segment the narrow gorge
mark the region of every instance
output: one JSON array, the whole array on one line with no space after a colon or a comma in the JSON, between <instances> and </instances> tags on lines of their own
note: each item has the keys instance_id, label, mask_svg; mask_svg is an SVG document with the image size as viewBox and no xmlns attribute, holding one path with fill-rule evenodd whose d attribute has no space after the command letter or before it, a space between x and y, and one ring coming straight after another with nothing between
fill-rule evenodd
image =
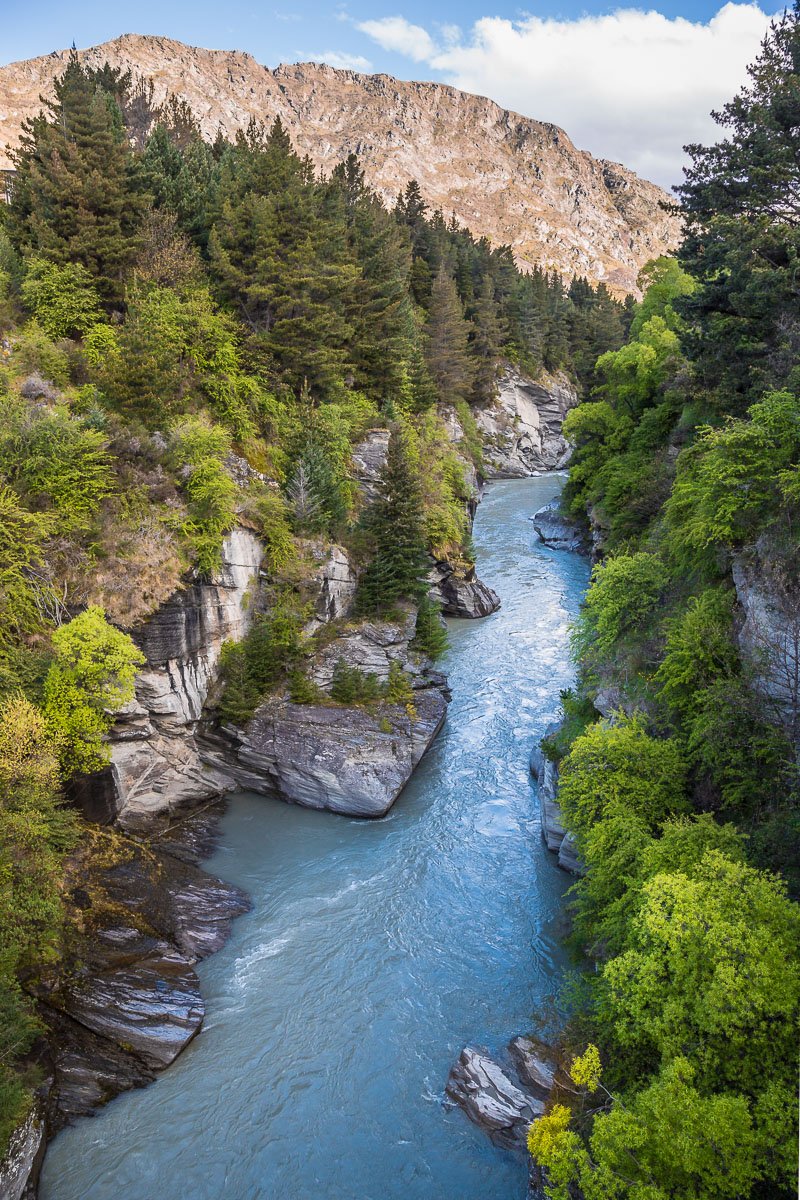
<instances>
[{"instance_id":1,"label":"narrow gorge","mask_svg":"<svg viewBox=\"0 0 800 1200\"><path fill-rule=\"evenodd\" d=\"M149 1200L168 1177L172 1195L254 1195L265 1178L276 1195L304 1195L321 1186L326 1197L429 1195L479 1199L524 1197L527 1173L522 1159L496 1148L455 1109L442 1109L448 1069L465 1042L485 1044L494 1052L529 1024L532 1010L550 1004L564 959L558 945L562 894L569 881L541 842L536 796L527 770L530 748L557 714L559 689L571 682L566 633L588 577L587 559L543 547L529 519L562 485L557 475L490 484L478 511L475 534L481 576L501 598L501 608L484 621L449 620L451 648L442 664L453 696L444 728L386 818L365 824L246 792L233 795L222 824L221 842L205 868L250 894L252 910L237 920L225 948L197 967L207 1008L205 1027L177 1062L146 1089L119 1098L96 1117L60 1134L48 1152L41 1193L43 1200L103 1200L111 1181L120 1200Z\"/></svg>"}]
</instances>

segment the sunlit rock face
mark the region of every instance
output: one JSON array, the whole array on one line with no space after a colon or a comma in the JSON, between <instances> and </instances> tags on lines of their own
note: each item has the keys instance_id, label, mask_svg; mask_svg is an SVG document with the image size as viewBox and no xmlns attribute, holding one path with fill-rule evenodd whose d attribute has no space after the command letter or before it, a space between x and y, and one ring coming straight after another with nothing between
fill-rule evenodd
<instances>
[{"instance_id":1,"label":"sunlit rock face","mask_svg":"<svg viewBox=\"0 0 800 1200\"><path fill-rule=\"evenodd\" d=\"M495 397L490 404L476 410L476 420L483 439L484 472L487 478L521 478L562 467L569 460L569 447L563 436L562 428L565 415L578 401L576 389L566 376L541 376L534 380L509 364L500 376Z\"/></svg>"},{"instance_id":2,"label":"sunlit rock face","mask_svg":"<svg viewBox=\"0 0 800 1200\"><path fill-rule=\"evenodd\" d=\"M410 178L418 179L425 201L496 245L509 245L522 269L537 265L570 278L577 275L604 282L616 292L635 292L638 272L647 261L672 250L680 239L677 217L661 208L668 194L621 165L598 159L577 148L560 128L510 112L490 100L442 84L401 81L385 74L367 75L313 63L283 65L271 71L244 52L199 49L162 37L127 35L79 53L80 60L99 68L105 63L152 81L156 104L172 93L186 98L209 141L221 131L230 138L252 118L268 124L278 115L300 151L327 173L351 152L359 155L369 183L391 204ZM40 95L51 96L53 80L65 69L68 50L0 68L0 147L17 145L22 122L40 111ZM0 154L0 168L11 165L6 157Z\"/></svg>"},{"instance_id":3,"label":"sunlit rock face","mask_svg":"<svg viewBox=\"0 0 800 1200\"><path fill-rule=\"evenodd\" d=\"M111 769L120 824L130 828L146 825L149 818L220 794L230 787L230 779L201 761L194 736L217 666L223 642L239 640L249 627L252 595L258 577L263 550L256 536L248 529L236 528L224 540L222 570L212 582L193 582L170 598L133 636L146 656L146 667L137 677L135 698L117 716L111 735Z\"/></svg>"}]
</instances>

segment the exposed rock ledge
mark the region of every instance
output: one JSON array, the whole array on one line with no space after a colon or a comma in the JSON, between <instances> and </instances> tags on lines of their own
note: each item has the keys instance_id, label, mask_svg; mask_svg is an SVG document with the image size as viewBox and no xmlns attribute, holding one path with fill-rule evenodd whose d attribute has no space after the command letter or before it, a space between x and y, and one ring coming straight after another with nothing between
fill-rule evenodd
<instances>
[{"instance_id":1,"label":"exposed rock ledge","mask_svg":"<svg viewBox=\"0 0 800 1200\"><path fill-rule=\"evenodd\" d=\"M554 1052L542 1042L530 1037L516 1037L508 1045L509 1063L503 1066L486 1053L468 1046L463 1049L449 1075L445 1090L447 1097L462 1108L471 1121L487 1133L494 1143L508 1149L526 1149L528 1127L543 1114L556 1082L557 1064Z\"/></svg>"},{"instance_id":2,"label":"exposed rock ledge","mask_svg":"<svg viewBox=\"0 0 800 1200\"><path fill-rule=\"evenodd\" d=\"M476 412L476 420L483 438L484 471L487 479L522 478L565 466L570 456L570 448L563 435L562 428L566 413L579 401L574 386L565 375L547 376L534 380L509 364L502 373L497 386L497 393L492 403Z\"/></svg>"},{"instance_id":3,"label":"exposed rock ledge","mask_svg":"<svg viewBox=\"0 0 800 1200\"><path fill-rule=\"evenodd\" d=\"M73 936L66 971L56 967L26 984L48 1034L35 1047L35 1063L44 1082L37 1089L37 1107L12 1136L9 1152L0 1165L0 1195L5 1200L33 1200L46 1139L66 1124L89 1114L121 1092L147 1084L178 1055L201 1028L204 1007L194 963L223 946L234 918L248 909L249 901L241 890L200 870L194 861L209 848L220 807L216 805L190 817L158 841L146 845L115 835L96 833L100 847L84 846L68 861L64 892Z\"/></svg>"},{"instance_id":4,"label":"exposed rock ledge","mask_svg":"<svg viewBox=\"0 0 800 1200\"><path fill-rule=\"evenodd\" d=\"M542 837L548 850L558 855L558 865L563 869L573 874L582 874L584 869L578 856L573 836L565 830L557 797L558 785L558 768L554 763L545 757L537 747L531 756L531 772L537 778L539 799Z\"/></svg>"},{"instance_id":5,"label":"exposed rock ledge","mask_svg":"<svg viewBox=\"0 0 800 1200\"><path fill-rule=\"evenodd\" d=\"M384 815L395 801L444 721L450 694L444 677L431 669L429 661L411 650L416 614L410 609L401 622L371 621L338 629L336 637L319 652L309 668L309 677L321 689L328 690L340 659L385 684L392 664L398 662L413 680L413 712L400 705L382 704L372 709L326 704L294 704L282 697L272 698L260 707L243 730L228 726L207 730L203 742L203 758L214 768L230 773L238 787L278 795L289 802L352 816L373 817Z\"/></svg>"},{"instance_id":6,"label":"exposed rock ledge","mask_svg":"<svg viewBox=\"0 0 800 1200\"><path fill-rule=\"evenodd\" d=\"M560 498L556 497L536 512L531 519L535 530L544 545L552 549L588 553L586 540L577 523L567 516L562 509Z\"/></svg>"}]
</instances>

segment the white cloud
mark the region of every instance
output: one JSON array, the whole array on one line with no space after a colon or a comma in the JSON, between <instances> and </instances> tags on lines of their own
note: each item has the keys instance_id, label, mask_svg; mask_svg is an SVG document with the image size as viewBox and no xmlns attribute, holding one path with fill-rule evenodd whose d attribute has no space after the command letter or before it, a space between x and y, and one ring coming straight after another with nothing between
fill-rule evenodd
<instances>
[{"instance_id":1,"label":"white cloud","mask_svg":"<svg viewBox=\"0 0 800 1200\"><path fill-rule=\"evenodd\" d=\"M376 19L357 23L357 28L375 41L385 50L396 52L406 56L417 62L430 61L437 52L437 48L430 34L422 27L411 23L401 16Z\"/></svg>"},{"instance_id":2,"label":"white cloud","mask_svg":"<svg viewBox=\"0 0 800 1200\"><path fill-rule=\"evenodd\" d=\"M325 63L336 68L365 72L371 69L372 63L365 57L332 50L301 56L307 60Z\"/></svg>"},{"instance_id":3,"label":"white cloud","mask_svg":"<svg viewBox=\"0 0 800 1200\"><path fill-rule=\"evenodd\" d=\"M643 175L667 186L681 181L682 144L714 140L720 135L709 114L730 99L746 78L746 65L756 56L770 18L754 3L726 3L706 24L632 9L568 20L544 19L528 15L516 21L490 16L476 21L467 40L437 46L425 30L398 17L361 23L358 27L381 45L428 64L445 80L462 89L485 95L523 114L562 126L578 146L600 156L621 161Z\"/></svg>"}]
</instances>

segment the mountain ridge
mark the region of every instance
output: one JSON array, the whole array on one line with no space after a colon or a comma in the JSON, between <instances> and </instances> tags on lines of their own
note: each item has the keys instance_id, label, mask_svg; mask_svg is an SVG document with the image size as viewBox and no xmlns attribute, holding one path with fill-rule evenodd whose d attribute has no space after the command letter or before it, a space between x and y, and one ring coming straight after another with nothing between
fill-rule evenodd
<instances>
[{"instance_id":1,"label":"mountain ridge","mask_svg":"<svg viewBox=\"0 0 800 1200\"><path fill-rule=\"evenodd\" d=\"M410 178L417 178L426 201L496 245L509 244L522 268L537 265L565 276L585 275L594 282L603 281L616 292L636 291L637 272L647 260L673 249L678 240L679 220L660 206L671 198L658 187L623 166L579 150L560 127L515 113L490 100L435 81L403 81L385 73L370 75L317 63L282 64L269 69L244 50L207 50L154 35L128 34L78 52L80 60L97 67L106 61L152 82L157 102L172 92L187 99L206 138L233 136L254 117L267 123L279 115L298 149L326 172L350 152L358 153L371 186L390 204ZM70 54L62 50L0 67L0 146L17 144L22 121L38 111ZM0 152L0 167L10 168L10 160Z\"/></svg>"}]
</instances>

